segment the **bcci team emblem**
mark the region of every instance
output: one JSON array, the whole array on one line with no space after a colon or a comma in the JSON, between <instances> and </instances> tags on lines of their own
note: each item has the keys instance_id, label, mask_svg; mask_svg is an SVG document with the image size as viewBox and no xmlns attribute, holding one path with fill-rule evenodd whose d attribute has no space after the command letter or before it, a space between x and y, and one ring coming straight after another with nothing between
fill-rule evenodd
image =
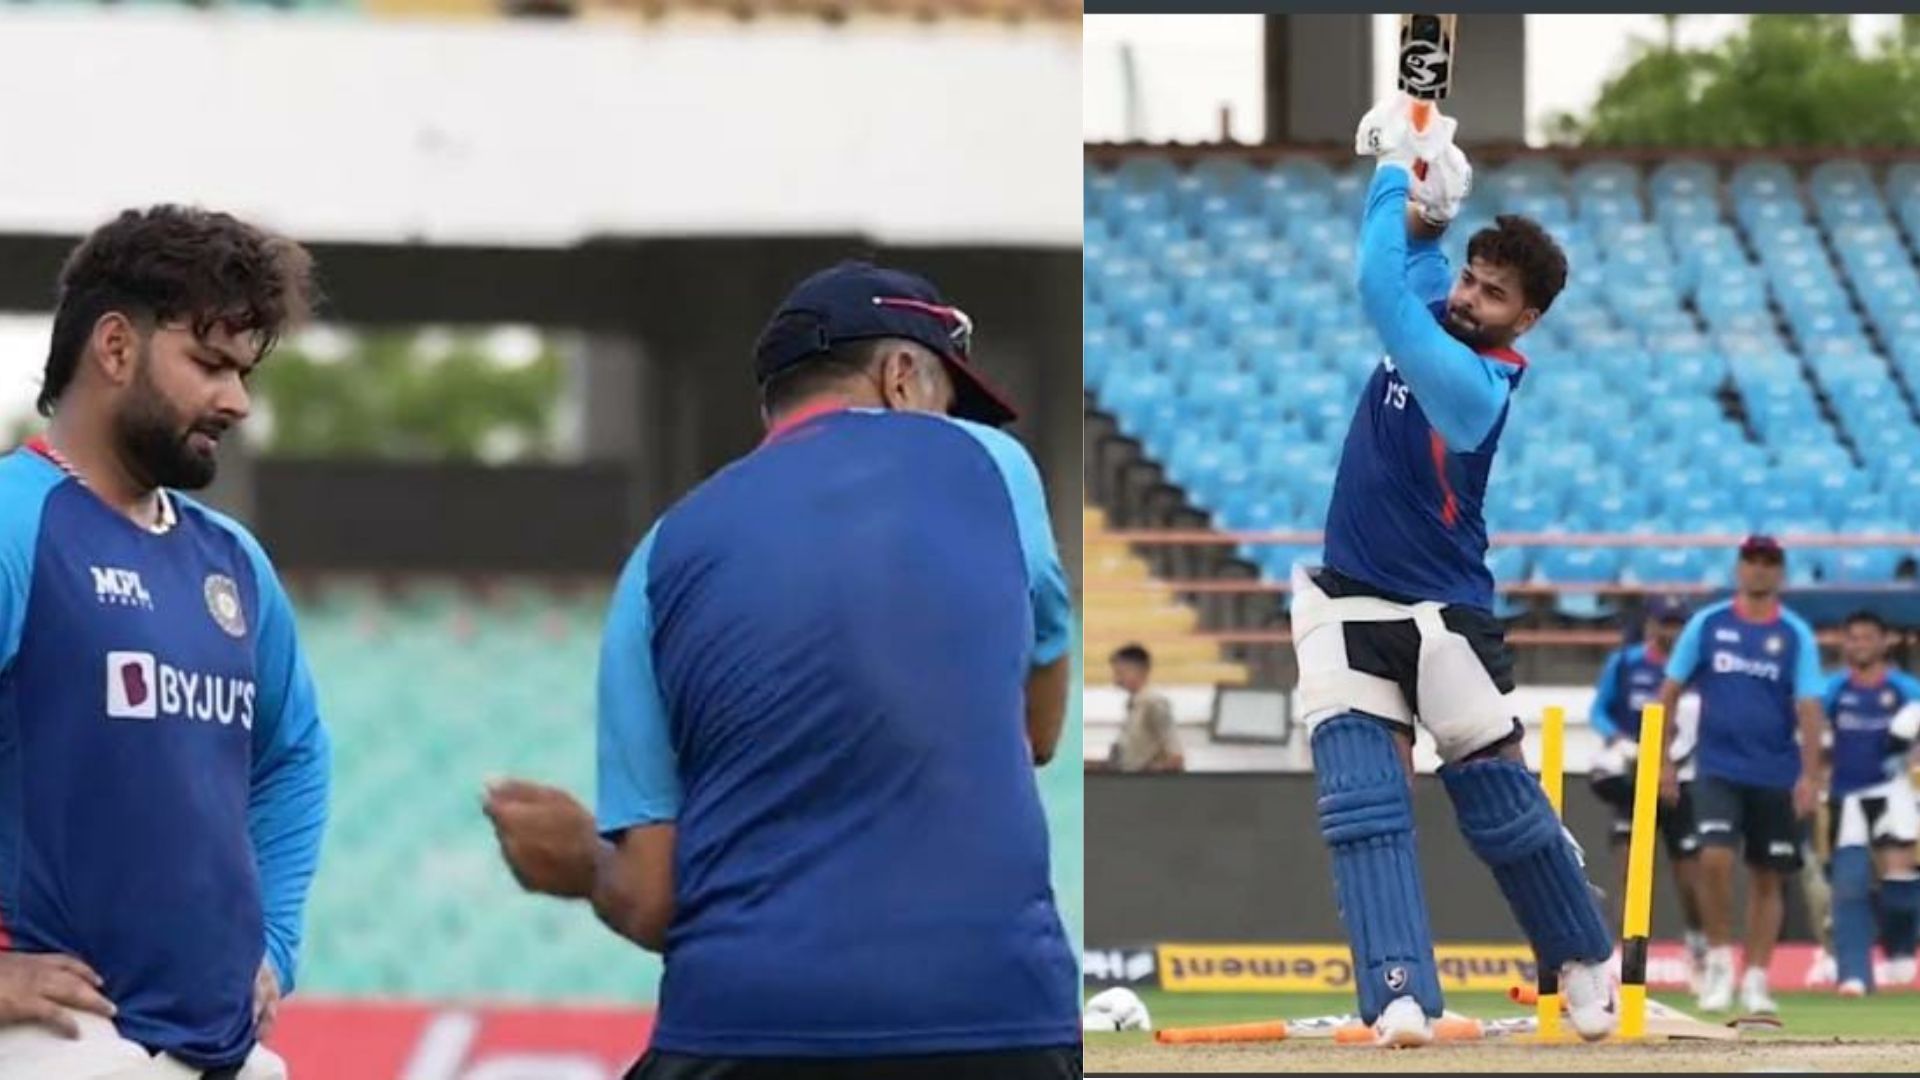
<instances>
[{"instance_id":1,"label":"bcci team emblem","mask_svg":"<svg viewBox=\"0 0 1920 1080\"><path fill-rule=\"evenodd\" d=\"M1405 989L1408 979L1407 970L1402 966L1396 965L1386 971L1384 979L1388 989L1396 993Z\"/></svg>"},{"instance_id":2,"label":"bcci team emblem","mask_svg":"<svg viewBox=\"0 0 1920 1080\"><path fill-rule=\"evenodd\" d=\"M1776 655L1780 653L1784 646L1783 639L1777 635L1771 635L1765 640L1764 647L1767 653L1771 655Z\"/></svg>"},{"instance_id":3,"label":"bcci team emblem","mask_svg":"<svg viewBox=\"0 0 1920 1080\"><path fill-rule=\"evenodd\" d=\"M1880 703L1883 708L1891 708L1895 705L1896 695L1890 688L1882 691L1880 698Z\"/></svg>"},{"instance_id":4,"label":"bcci team emblem","mask_svg":"<svg viewBox=\"0 0 1920 1080\"><path fill-rule=\"evenodd\" d=\"M230 635L237 638L245 636L247 628L237 586L233 579L224 575L214 574L206 578L203 590L209 613L217 624Z\"/></svg>"}]
</instances>

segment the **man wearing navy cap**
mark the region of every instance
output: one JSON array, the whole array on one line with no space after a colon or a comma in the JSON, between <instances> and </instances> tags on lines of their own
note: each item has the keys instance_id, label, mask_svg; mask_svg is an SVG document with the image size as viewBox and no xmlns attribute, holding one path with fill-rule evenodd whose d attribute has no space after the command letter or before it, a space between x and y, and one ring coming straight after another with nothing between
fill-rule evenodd
<instances>
[{"instance_id":1,"label":"man wearing navy cap","mask_svg":"<svg viewBox=\"0 0 1920 1080\"><path fill-rule=\"evenodd\" d=\"M1735 597L1701 609L1686 623L1669 658L1660 700L1673 716L1682 690L1691 685L1700 698L1695 777L1691 794L1700 846L1699 901L1709 948L1698 1004L1703 1011L1723 1011L1732 1006L1735 986L1732 943L1734 849L1740 846L1749 872L1745 970L1739 988L1744 1012L1776 1013L1766 973L1783 918L1783 881L1801 868L1801 819L1812 814L1820 788L1823 680L1817 642L1809 625L1780 602L1785 552L1774 537L1755 534L1739 546ZM1671 808L1680 797L1676 770L1670 760L1662 764L1662 800Z\"/></svg>"},{"instance_id":2,"label":"man wearing navy cap","mask_svg":"<svg viewBox=\"0 0 1920 1080\"><path fill-rule=\"evenodd\" d=\"M1689 612L1680 598L1661 594L1648 603L1640 641L1623 645L1607 657L1595 689L1589 724L1605 743L1589 774L1594 793L1614 811L1609 838L1619 873L1613 922L1619 926L1619 904L1626 892L1627 848L1632 834L1632 811L1642 709L1658 699L1670 655ZM1685 938L1691 965L1697 970L1704 960L1705 947L1695 889L1698 847L1687 783L1682 783L1678 802L1658 815L1658 824L1672 871L1686 927ZM1678 741L1669 736L1666 747L1670 752ZM1667 728L1677 731L1677 716Z\"/></svg>"},{"instance_id":3,"label":"man wearing navy cap","mask_svg":"<svg viewBox=\"0 0 1920 1080\"><path fill-rule=\"evenodd\" d=\"M609 927L667 958L652 1046L629 1079L779 1077L1079 1077L1078 968L1052 900L1046 825L1032 769L1051 758L1065 714L1069 602L1036 466L1019 443L999 430L1016 412L971 363L972 322L919 276L850 262L806 278L777 309L754 349L767 435L758 449L720 471L670 509L645 536L617 585L604 639L600 677L597 813L561 792L516 780L492 785L486 803L507 860L527 889L588 900Z\"/></svg>"}]
</instances>

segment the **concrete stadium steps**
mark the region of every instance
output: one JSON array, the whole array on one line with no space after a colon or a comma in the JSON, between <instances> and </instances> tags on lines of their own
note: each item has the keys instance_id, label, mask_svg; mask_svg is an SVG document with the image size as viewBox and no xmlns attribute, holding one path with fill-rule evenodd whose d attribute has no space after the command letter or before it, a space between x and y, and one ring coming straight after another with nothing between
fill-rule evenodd
<instances>
[{"instance_id":1,"label":"concrete stadium steps","mask_svg":"<svg viewBox=\"0 0 1920 1080\"><path fill-rule=\"evenodd\" d=\"M1154 657L1155 679L1166 683L1243 684L1250 680L1246 665L1224 659L1219 644L1199 635L1199 614L1154 579L1145 560L1132 551L1125 542L1109 538L1106 518L1100 508L1089 506L1083 509L1084 544L1083 669L1086 680L1097 685L1108 678L1108 658L1114 650L1130 642L1144 645Z\"/></svg>"}]
</instances>

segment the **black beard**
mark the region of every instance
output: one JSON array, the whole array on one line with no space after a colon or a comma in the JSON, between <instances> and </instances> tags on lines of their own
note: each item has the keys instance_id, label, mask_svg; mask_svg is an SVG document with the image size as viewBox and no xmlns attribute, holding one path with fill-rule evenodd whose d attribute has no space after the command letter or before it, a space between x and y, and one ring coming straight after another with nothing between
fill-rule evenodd
<instances>
[{"instance_id":1,"label":"black beard","mask_svg":"<svg viewBox=\"0 0 1920 1080\"><path fill-rule=\"evenodd\" d=\"M1484 326L1469 329L1456 321L1450 311L1440 322L1444 329L1457 340L1471 348L1476 352L1485 352L1502 346L1506 343Z\"/></svg>"},{"instance_id":2,"label":"black beard","mask_svg":"<svg viewBox=\"0 0 1920 1080\"><path fill-rule=\"evenodd\" d=\"M113 421L121 458L132 476L146 488L202 489L212 482L218 469L215 456L198 454L187 442L194 431L171 409L147 377L144 357L130 394Z\"/></svg>"}]
</instances>

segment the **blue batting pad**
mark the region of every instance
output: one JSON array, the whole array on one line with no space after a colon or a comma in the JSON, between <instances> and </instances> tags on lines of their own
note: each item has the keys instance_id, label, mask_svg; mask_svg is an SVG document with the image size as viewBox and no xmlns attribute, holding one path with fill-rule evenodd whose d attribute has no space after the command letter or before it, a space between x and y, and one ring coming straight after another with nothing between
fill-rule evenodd
<instances>
[{"instance_id":1,"label":"blue batting pad","mask_svg":"<svg viewBox=\"0 0 1920 1080\"><path fill-rule=\"evenodd\" d=\"M1556 973L1567 961L1606 961L1612 950L1611 938L1575 850L1534 776L1519 762L1496 758L1470 760L1441 767L1440 775L1456 811L1459 825L1472 850L1488 865L1542 966Z\"/></svg>"},{"instance_id":2,"label":"blue batting pad","mask_svg":"<svg viewBox=\"0 0 1920 1080\"><path fill-rule=\"evenodd\" d=\"M1433 956L1429 917L1415 851L1411 793L1393 736L1379 721L1347 713L1317 726L1311 740L1317 784L1319 825L1331 851L1339 912L1349 935L1362 1020L1371 1025L1391 1000L1411 994L1430 1017L1440 1017L1444 1007Z\"/></svg>"},{"instance_id":3,"label":"blue batting pad","mask_svg":"<svg viewBox=\"0 0 1920 1080\"><path fill-rule=\"evenodd\" d=\"M1874 869L1870 851L1864 846L1849 846L1834 850L1829 869L1831 896L1832 939L1839 981L1858 980L1868 987L1872 986L1871 950L1875 929L1872 897Z\"/></svg>"},{"instance_id":4,"label":"blue batting pad","mask_svg":"<svg viewBox=\"0 0 1920 1080\"><path fill-rule=\"evenodd\" d=\"M1880 907L1882 943L1889 957L1913 956L1920 941L1920 878L1891 878L1882 880L1880 888Z\"/></svg>"}]
</instances>

